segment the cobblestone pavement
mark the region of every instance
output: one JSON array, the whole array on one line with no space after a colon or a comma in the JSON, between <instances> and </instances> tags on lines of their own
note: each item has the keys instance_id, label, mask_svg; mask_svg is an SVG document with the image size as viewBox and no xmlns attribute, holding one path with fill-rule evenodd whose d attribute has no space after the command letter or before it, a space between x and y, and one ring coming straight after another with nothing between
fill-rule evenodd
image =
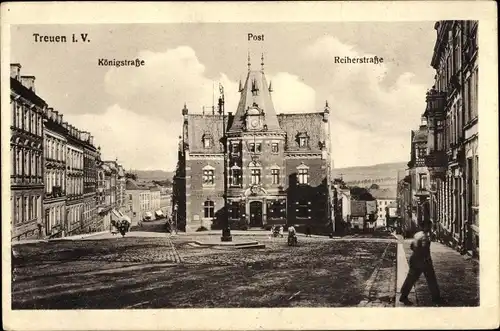
<instances>
[{"instance_id":1,"label":"cobblestone pavement","mask_svg":"<svg viewBox=\"0 0 500 331\"><path fill-rule=\"evenodd\" d=\"M156 308L254 307L320 307L391 306L394 299L394 283L396 244L388 241L338 241L326 238L300 238L298 247L287 247L286 238L269 238L261 236L252 238L267 245L265 249L242 250L218 250L214 248L191 247L188 243L194 237L186 236L174 236L158 233L131 232L123 238L106 234L79 240L17 245L14 249L12 297L13 309L83 309Z\"/></svg>"},{"instance_id":2,"label":"cobblestone pavement","mask_svg":"<svg viewBox=\"0 0 500 331\"><path fill-rule=\"evenodd\" d=\"M442 306L454 307L465 306L479 306L479 262L466 256L463 256L456 251L440 243L431 242L431 252L435 271L443 301ZM415 287L418 306L432 306L431 295L423 274L417 282ZM404 247L408 260L411 254L410 241L405 239Z\"/></svg>"}]
</instances>

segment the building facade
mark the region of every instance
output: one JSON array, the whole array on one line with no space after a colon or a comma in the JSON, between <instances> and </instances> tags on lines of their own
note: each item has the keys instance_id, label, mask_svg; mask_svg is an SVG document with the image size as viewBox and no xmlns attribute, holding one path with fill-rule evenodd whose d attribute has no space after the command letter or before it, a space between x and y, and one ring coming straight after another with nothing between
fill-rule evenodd
<instances>
[{"instance_id":1,"label":"building facade","mask_svg":"<svg viewBox=\"0 0 500 331\"><path fill-rule=\"evenodd\" d=\"M131 219L134 225L143 220L146 215L150 215L154 219L155 212L160 210L160 188L153 186L149 186L131 179L126 179L126 192L128 199L129 210L131 211Z\"/></svg>"},{"instance_id":2,"label":"building facade","mask_svg":"<svg viewBox=\"0 0 500 331\"><path fill-rule=\"evenodd\" d=\"M419 229L430 225L429 206L430 199L429 186L430 181L429 176L429 171L425 163L427 151L428 128L426 119L422 116L419 130L411 130L411 143L410 160L408 163L409 187L411 198L409 209L409 222L405 224L404 232L408 235L412 235Z\"/></svg>"},{"instance_id":3,"label":"building facade","mask_svg":"<svg viewBox=\"0 0 500 331\"><path fill-rule=\"evenodd\" d=\"M66 167L67 131L63 124L63 115L52 109L47 107L44 118L44 156L45 178L45 195L43 203L44 215L44 234L49 237L62 236L65 224L66 210Z\"/></svg>"},{"instance_id":4,"label":"building facade","mask_svg":"<svg viewBox=\"0 0 500 331\"><path fill-rule=\"evenodd\" d=\"M82 132L83 150L83 174L84 196L83 227L85 232L94 232L99 230L100 228L97 206L97 184L98 179L97 174L98 150L94 144L94 137L88 132Z\"/></svg>"},{"instance_id":5,"label":"building facade","mask_svg":"<svg viewBox=\"0 0 500 331\"><path fill-rule=\"evenodd\" d=\"M389 216L388 211L389 206L394 205L397 199L397 193L395 190L388 188L384 189L373 189L369 191L376 200L376 213L377 217L375 227L384 227L388 226L387 220Z\"/></svg>"},{"instance_id":6,"label":"building facade","mask_svg":"<svg viewBox=\"0 0 500 331\"><path fill-rule=\"evenodd\" d=\"M228 218L232 228L265 227L274 224L293 224L314 227L327 227L330 221L328 180L327 176L329 164L329 107L318 113L276 114L271 97L272 87L267 81L263 69L254 71L249 68L245 83L239 85L240 100L234 115L230 112L224 117L218 114L190 114L185 106L182 112L184 117L183 134L179 153L183 167L176 176L185 178L186 200L178 199L174 203L185 204L176 208L185 211L186 231L193 231L202 226L209 228L221 228L224 203L224 166L227 171ZM224 150L228 151L225 166L224 164ZM223 130L227 139L223 142Z\"/></svg>"},{"instance_id":7,"label":"building facade","mask_svg":"<svg viewBox=\"0 0 500 331\"><path fill-rule=\"evenodd\" d=\"M424 113L429 123L428 156L426 164L429 168L432 183L431 216L436 226L436 231L439 239L460 251L470 251L474 254L479 255L479 197L478 112L478 65L477 58L478 50L477 37L478 21L440 21L435 24L437 35L431 65L436 70L435 85L427 92L427 106Z\"/></svg>"},{"instance_id":8,"label":"building facade","mask_svg":"<svg viewBox=\"0 0 500 331\"><path fill-rule=\"evenodd\" d=\"M12 210L11 225L11 238L16 239L21 239L39 236L43 234L43 220L42 207L44 196L44 162L43 145L44 141L43 132L43 113L47 106L46 102L35 93L35 76L21 76L21 64L10 64L10 80L11 132L10 148L11 164L11 206Z\"/></svg>"},{"instance_id":9,"label":"building facade","mask_svg":"<svg viewBox=\"0 0 500 331\"><path fill-rule=\"evenodd\" d=\"M82 140L82 132L75 127L67 123L63 123L68 132L67 136L66 155L66 216L65 235L72 235L82 233L85 229L83 228L84 222L84 144Z\"/></svg>"}]
</instances>

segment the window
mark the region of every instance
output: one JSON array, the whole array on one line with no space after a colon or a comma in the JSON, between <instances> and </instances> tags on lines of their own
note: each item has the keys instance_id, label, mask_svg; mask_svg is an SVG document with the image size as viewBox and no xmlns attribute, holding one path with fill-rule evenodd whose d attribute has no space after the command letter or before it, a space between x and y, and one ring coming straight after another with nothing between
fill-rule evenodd
<instances>
[{"instance_id":1,"label":"window","mask_svg":"<svg viewBox=\"0 0 500 331\"><path fill-rule=\"evenodd\" d=\"M272 184L276 185L279 184L280 184L280 170L278 169L273 169L271 170L272 178Z\"/></svg>"},{"instance_id":2,"label":"window","mask_svg":"<svg viewBox=\"0 0 500 331\"><path fill-rule=\"evenodd\" d=\"M309 177L308 172L309 168L303 163L301 165L297 167L298 176L297 174L299 184L308 184L309 182Z\"/></svg>"},{"instance_id":3,"label":"window","mask_svg":"<svg viewBox=\"0 0 500 331\"><path fill-rule=\"evenodd\" d=\"M279 151L279 144L277 143L272 143L271 146L271 152L274 153L278 153Z\"/></svg>"},{"instance_id":4,"label":"window","mask_svg":"<svg viewBox=\"0 0 500 331\"><path fill-rule=\"evenodd\" d=\"M204 203L204 218L213 218L214 216L214 212L215 204L214 202L210 200L206 200Z\"/></svg>"},{"instance_id":5,"label":"window","mask_svg":"<svg viewBox=\"0 0 500 331\"><path fill-rule=\"evenodd\" d=\"M425 174L420 174L419 177L419 188L420 190L424 190L426 189L427 175Z\"/></svg>"},{"instance_id":6,"label":"window","mask_svg":"<svg viewBox=\"0 0 500 331\"><path fill-rule=\"evenodd\" d=\"M473 188L474 186L473 192L474 196L473 201L474 206L478 206L479 204L479 173L478 156L474 156L475 161L473 165Z\"/></svg>"},{"instance_id":7,"label":"window","mask_svg":"<svg viewBox=\"0 0 500 331\"><path fill-rule=\"evenodd\" d=\"M232 143L231 146L231 150L232 154L238 154L239 152L239 143Z\"/></svg>"},{"instance_id":8,"label":"window","mask_svg":"<svg viewBox=\"0 0 500 331\"><path fill-rule=\"evenodd\" d=\"M255 185L260 184L261 180L261 169L251 169L251 184Z\"/></svg>"},{"instance_id":9,"label":"window","mask_svg":"<svg viewBox=\"0 0 500 331\"><path fill-rule=\"evenodd\" d=\"M268 201L267 212L268 219L274 219L285 218L286 216L286 200L277 200L273 201Z\"/></svg>"},{"instance_id":10,"label":"window","mask_svg":"<svg viewBox=\"0 0 500 331\"><path fill-rule=\"evenodd\" d=\"M299 218L309 218L309 212L311 211L310 206L311 202L304 200L300 200L296 202L297 207L296 210L296 217Z\"/></svg>"},{"instance_id":11,"label":"window","mask_svg":"<svg viewBox=\"0 0 500 331\"><path fill-rule=\"evenodd\" d=\"M213 140L211 135L209 134L204 134L202 138L204 148L212 148L212 142Z\"/></svg>"},{"instance_id":12,"label":"window","mask_svg":"<svg viewBox=\"0 0 500 331\"><path fill-rule=\"evenodd\" d=\"M300 137L299 140L299 146L302 147L307 147L308 143L308 141L307 137Z\"/></svg>"},{"instance_id":13,"label":"window","mask_svg":"<svg viewBox=\"0 0 500 331\"><path fill-rule=\"evenodd\" d=\"M308 132L299 132L297 136L299 147L304 148L308 147L309 145L309 137L307 133Z\"/></svg>"},{"instance_id":14,"label":"window","mask_svg":"<svg viewBox=\"0 0 500 331\"><path fill-rule=\"evenodd\" d=\"M215 182L214 169L211 167L208 166L203 169L203 185L215 185Z\"/></svg>"},{"instance_id":15,"label":"window","mask_svg":"<svg viewBox=\"0 0 500 331\"><path fill-rule=\"evenodd\" d=\"M238 166L233 166L230 171L231 171L229 181L230 179L230 185L233 186L239 187L242 183L241 178L242 180L242 175L241 168L237 167Z\"/></svg>"},{"instance_id":16,"label":"window","mask_svg":"<svg viewBox=\"0 0 500 331\"><path fill-rule=\"evenodd\" d=\"M255 153L260 153L262 149L261 148L261 143L251 143L250 142L249 147L250 152Z\"/></svg>"}]
</instances>

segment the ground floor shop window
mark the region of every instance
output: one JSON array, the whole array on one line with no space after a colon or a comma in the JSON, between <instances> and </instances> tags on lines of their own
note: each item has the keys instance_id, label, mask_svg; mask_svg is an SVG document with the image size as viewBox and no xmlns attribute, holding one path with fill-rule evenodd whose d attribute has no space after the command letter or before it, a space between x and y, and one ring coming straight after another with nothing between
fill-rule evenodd
<instances>
[{"instance_id":1,"label":"ground floor shop window","mask_svg":"<svg viewBox=\"0 0 500 331\"><path fill-rule=\"evenodd\" d=\"M296 202L296 217L299 218L309 218L310 210L311 212L310 206L311 202L307 201L302 199Z\"/></svg>"},{"instance_id":2,"label":"ground floor shop window","mask_svg":"<svg viewBox=\"0 0 500 331\"><path fill-rule=\"evenodd\" d=\"M286 216L286 201L284 200L277 200L273 201L268 201L267 208L267 217L270 219L274 219L285 218Z\"/></svg>"}]
</instances>

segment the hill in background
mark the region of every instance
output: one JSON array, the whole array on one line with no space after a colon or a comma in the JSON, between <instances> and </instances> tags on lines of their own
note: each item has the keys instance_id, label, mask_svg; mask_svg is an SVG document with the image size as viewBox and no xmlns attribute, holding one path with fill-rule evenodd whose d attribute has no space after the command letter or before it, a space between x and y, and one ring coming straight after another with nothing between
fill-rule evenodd
<instances>
[{"instance_id":1,"label":"hill in background","mask_svg":"<svg viewBox=\"0 0 500 331\"><path fill-rule=\"evenodd\" d=\"M174 173L173 171L153 170L130 170L132 171L128 171L137 175L139 181L152 181L154 180L159 181L168 180L172 181Z\"/></svg>"},{"instance_id":2,"label":"hill in background","mask_svg":"<svg viewBox=\"0 0 500 331\"><path fill-rule=\"evenodd\" d=\"M398 173L401 180L404 176L404 172L407 167L407 162L399 162L397 163L387 163L368 166L357 167L337 168L332 170L332 178L337 178L342 177L345 183L349 186L353 186L368 187L374 183L378 185L382 188L389 187L397 187Z\"/></svg>"}]
</instances>

